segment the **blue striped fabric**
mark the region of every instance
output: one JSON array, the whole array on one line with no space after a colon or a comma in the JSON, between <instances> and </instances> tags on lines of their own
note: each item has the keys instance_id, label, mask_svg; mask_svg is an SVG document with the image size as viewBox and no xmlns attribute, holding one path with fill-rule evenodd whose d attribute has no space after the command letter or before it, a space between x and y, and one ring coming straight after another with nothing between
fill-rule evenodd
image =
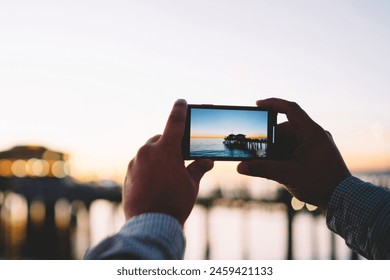
<instances>
[{"instance_id":1,"label":"blue striped fabric","mask_svg":"<svg viewBox=\"0 0 390 280\"><path fill-rule=\"evenodd\" d=\"M344 238L346 243L350 248L368 259L390 259L390 190L362 181L356 177L350 176L343 181L335 190L329 202L326 216L328 228Z\"/></svg>"},{"instance_id":2,"label":"blue striped fabric","mask_svg":"<svg viewBox=\"0 0 390 280\"><path fill-rule=\"evenodd\" d=\"M118 233L102 241L95 247L91 249L85 254L84 259L151 259L155 260L160 259L182 259L184 255L185 243L183 232L180 224L176 219L168 215L157 213L147 213L135 217L129 220L121 229Z\"/></svg>"}]
</instances>

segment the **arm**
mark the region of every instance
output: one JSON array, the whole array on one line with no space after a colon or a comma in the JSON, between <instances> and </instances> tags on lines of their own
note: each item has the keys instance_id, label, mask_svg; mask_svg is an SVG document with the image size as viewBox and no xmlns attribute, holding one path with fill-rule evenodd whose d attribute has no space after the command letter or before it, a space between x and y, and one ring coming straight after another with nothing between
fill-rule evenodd
<instances>
[{"instance_id":1,"label":"arm","mask_svg":"<svg viewBox=\"0 0 390 280\"><path fill-rule=\"evenodd\" d=\"M184 238L182 234L182 228L193 208L198 192L200 181L204 174L213 167L213 161L207 160L198 160L193 162L186 167L182 156L181 144L184 132L187 107L186 100L178 100L175 104L168 119L163 135L157 135L148 140L145 145L140 148L136 156L129 164L123 190L123 206L127 224L114 236L104 241L86 255L87 258L104 259L143 258L147 259L162 258L182 258L184 250Z\"/></svg>"},{"instance_id":2,"label":"arm","mask_svg":"<svg viewBox=\"0 0 390 280\"><path fill-rule=\"evenodd\" d=\"M328 228L338 234L345 239L346 244L352 249L368 259L390 259L390 190L376 186L351 176L345 179L335 190L329 202L326 216Z\"/></svg>"},{"instance_id":3,"label":"arm","mask_svg":"<svg viewBox=\"0 0 390 280\"><path fill-rule=\"evenodd\" d=\"M87 259L173 259L182 259L184 254L185 241L183 235L182 229L177 220L168 215L156 213L148 213L134 217L125 224L118 233L102 241L95 247L87 252L84 258Z\"/></svg>"}]
</instances>

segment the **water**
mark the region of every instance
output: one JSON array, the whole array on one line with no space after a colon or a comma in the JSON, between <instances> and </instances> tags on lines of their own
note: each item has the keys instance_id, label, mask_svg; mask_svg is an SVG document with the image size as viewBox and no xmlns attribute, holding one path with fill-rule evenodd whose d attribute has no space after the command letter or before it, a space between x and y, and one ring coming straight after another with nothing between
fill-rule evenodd
<instances>
[{"instance_id":1,"label":"water","mask_svg":"<svg viewBox=\"0 0 390 280\"><path fill-rule=\"evenodd\" d=\"M224 157L247 158L260 157L265 155L265 149L262 149L256 152L240 149L235 149L229 148L223 143L224 139L222 138L191 138L190 143L190 155L196 157Z\"/></svg>"},{"instance_id":2,"label":"water","mask_svg":"<svg viewBox=\"0 0 390 280\"><path fill-rule=\"evenodd\" d=\"M194 211L186 222L185 231L187 245L184 259L204 259L207 239L210 243L210 258L219 260L228 259L271 259L278 260L287 258L287 218L285 212L280 209L269 209L261 207L237 208L215 207L207 213L202 207L195 206ZM327 228L324 216L314 217L308 213L301 212L296 215L293 225L293 253L294 259L330 259L331 253L331 233ZM351 252L340 237L336 236L336 259L350 259Z\"/></svg>"},{"instance_id":3,"label":"water","mask_svg":"<svg viewBox=\"0 0 390 280\"><path fill-rule=\"evenodd\" d=\"M208 251L208 257L214 259L285 259L287 252L287 216L284 208L248 202L238 199L231 204L222 199L216 199L212 206L207 208L199 204L195 206L184 228L186 235L187 246L185 259L204 259ZM63 211L55 216L64 216L69 224L69 213L76 213L75 222L71 238L73 257L80 259L88 247L95 245L104 238L118 231L125 221L121 205L101 200L95 200L89 208L84 205L73 202L62 209L56 206L55 211ZM327 227L324 215L315 216L305 211L301 210L296 213L293 223L293 258L298 259L329 259L331 255L331 241L335 238L336 259L347 259L351 257L351 252L341 237L334 237ZM36 225L41 220L46 211L39 207L31 206L30 210L26 200L17 194L11 193L5 194L0 192L0 221L9 228L3 228L3 237L0 232L0 247L6 244L10 251L1 257L14 258L23 257L23 245L26 240L26 235L28 211L34 211L32 217ZM271 181L254 179L241 184L247 189L249 197L271 199L278 184ZM220 183L224 186L221 190L224 197L232 197L232 191L237 190L240 195L239 185L235 186L234 177L242 180L247 177L237 177L226 176L233 170L221 170ZM355 175L363 180L388 188L390 187L390 176L388 172ZM5 243L5 236L12 241ZM206 186L202 180L202 189Z\"/></svg>"}]
</instances>

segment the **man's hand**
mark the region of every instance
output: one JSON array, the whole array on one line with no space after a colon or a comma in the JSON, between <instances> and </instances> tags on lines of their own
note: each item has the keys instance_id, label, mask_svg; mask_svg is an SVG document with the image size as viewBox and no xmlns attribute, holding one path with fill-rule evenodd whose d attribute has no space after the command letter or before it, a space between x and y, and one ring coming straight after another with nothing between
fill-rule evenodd
<instances>
[{"instance_id":1,"label":"man's hand","mask_svg":"<svg viewBox=\"0 0 390 280\"><path fill-rule=\"evenodd\" d=\"M274 150L279 150L281 154L279 154L280 160L256 160L240 163L237 168L239 173L271 179L283 184L291 194L302 201L315 205L325 209L332 193L339 183L344 179L350 175L350 173L330 134L313 121L296 103L274 98L256 102L259 108L286 114L289 121L278 125L277 130L277 148Z\"/></svg>"},{"instance_id":2,"label":"man's hand","mask_svg":"<svg viewBox=\"0 0 390 280\"><path fill-rule=\"evenodd\" d=\"M181 145L184 132L187 108L187 104L185 100L178 100L174 105L166 125L163 135L157 135L148 140L144 146L140 148L136 156L129 164L123 191L123 201L126 220L140 214L153 212L164 213L175 217L180 223L183 226L193 207L198 193L200 180L206 172L213 168L213 161L209 160L197 160L193 162L186 168L184 164Z\"/></svg>"}]
</instances>

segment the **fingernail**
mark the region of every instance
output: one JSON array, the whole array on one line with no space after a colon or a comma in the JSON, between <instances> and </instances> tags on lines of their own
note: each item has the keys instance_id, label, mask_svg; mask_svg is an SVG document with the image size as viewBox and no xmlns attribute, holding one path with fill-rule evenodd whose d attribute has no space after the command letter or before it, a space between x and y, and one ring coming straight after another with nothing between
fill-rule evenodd
<instances>
[{"instance_id":1,"label":"fingernail","mask_svg":"<svg viewBox=\"0 0 390 280\"><path fill-rule=\"evenodd\" d=\"M177 101L176 99L175 105L183 104L187 104L186 100L184 99L178 99Z\"/></svg>"},{"instance_id":2,"label":"fingernail","mask_svg":"<svg viewBox=\"0 0 390 280\"><path fill-rule=\"evenodd\" d=\"M247 165L246 165L242 163L237 166L237 171L242 174L246 174L248 172L248 168Z\"/></svg>"},{"instance_id":3,"label":"fingernail","mask_svg":"<svg viewBox=\"0 0 390 280\"><path fill-rule=\"evenodd\" d=\"M209 169L213 168L214 164L214 161L212 160L208 160L207 165L207 166Z\"/></svg>"}]
</instances>

